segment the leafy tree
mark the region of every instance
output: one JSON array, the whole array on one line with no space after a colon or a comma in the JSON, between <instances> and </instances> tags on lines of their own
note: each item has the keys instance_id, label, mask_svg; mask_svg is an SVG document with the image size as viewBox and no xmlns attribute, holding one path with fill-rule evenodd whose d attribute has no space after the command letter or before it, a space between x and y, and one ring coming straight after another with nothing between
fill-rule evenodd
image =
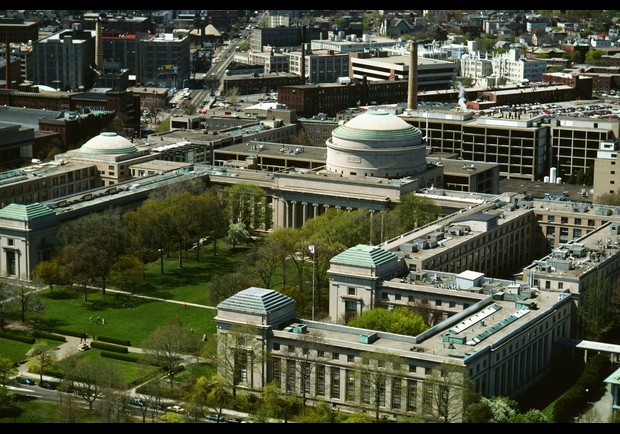
<instances>
[{"instance_id":1,"label":"leafy tree","mask_svg":"<svg viewBox=\"0 0 620 434\"><path fill-rule=\"evenodd\" d=\"M228 187L224 188L223 192L225 197L225 201L232 223L243 223L249 232L261 228L268 229L271 217L268 211L266 193L264 189L257 185L245 183L241 183Z\"/></svg>"},{"instance_id":2,"label":"leafy tree","mask_svg":"<svg viewBox=\"0 0 620 434\"><path fill-rule=\"evenodd\" d=\"M144 341L143 346L145 357L148 362L163 368L168 377L171 391L173 388L173 379L175 374L183 364L187 349L191 342L192 334L189 328L185 326L178 318L172 317L166 324L155 329Z\"/></svg>"},{"instance_id":3,"label":"leafy tree","mask_svg":"<svg viewBox=\"0 0 620 434\"><path fill-rule=\"evenodd\" d=\"M7 385L7 380L16 376L19 374L19 371L12 360L4 356L0 356L0 385L2 389Z\"/></svg>"},{"instance_id":4,"label":"leafy tree","mask_svg":"<svg viewBox=\"0 0 620 434\"><path fill-rule=\"evenodd\" d=\"M358 395L362 406L374 409L375 415L375 422L379 422L380 407L386 399L387 388L390 380L396 381L400 381L401 376L405 374L404 365L404 360L400 357L390 353L376 351L378 352L365 352L361 353L360 359L354 363L354 376L346 381L355 381L356 387L359 391Z\"/></svg>"},{"instance_id":5,"label":"leafy tree","mask_svg":"<svg viewBox=\"0 0 620 434\"><path fill-rule=\"evenodd\" d=\"M53 291L53 286L66 283L67 279L64 267L60 261L58 256L54 256L52 259L39 262L34 268L32 274L34 282L41 282L49 286L51 294Z\"/></svg>"},{"instance_id":6,"label":"leafy tree","mask_svg":"<svg viewBox=\"0 0 620 434\"><path fill-rule=\"evenodd\" d=\"M263 400L258 415L259 419L266 420L269 418L273 418L283 420L286 424L293 413L294 414L300 406L300 399L296 396L291 396L286 392L281 389L278 385L272 382L266 385L263 389L262 394Z\"/></svg>"},{"instance_id":7,"label":"leafy tree","mask_svg":"<svg viewBox=\"0 0 620 434\"><path fill-rule=\"evenodd\" d=\"M52 348L49 348L45 343L39 342L33 346L29 352L32 358L33 371L36 372L38 371L40 375L40 382L44 381L43 380L43 373L45 369L51 366L55 363L56 359L56 355Z\"/></svg>"},{"instance_id":8,"label":"leafy tree","mask_svg":"<svg viewBox=\"0 0 620 434\"><path fill-rule=\"evenodd\" d=\"M272 253L277 254L282 268L282 284L285 285L287 284L286 270L287 266L287 260L294 257L295 253L299 250L301 231L291 228L286 227L275 229L269 233L265 241L265 245L269 247L274 252Z\"/></svg>"},{"instance_id":9,"label":"leafy tree","mask_svg":"<svg viewBox=\"0 0 620 434\"><path fill-rule=\"evenodd\" d=\"M119 256L124 253L128 245L129 235L118 208L114 208L98 213L92 213L66 223L59 229L58 238L61 244L65 259L70 261L69 266L73 266L75 271L84 275L91 280L98 279L102 290L102 294L105 299L105 289L113 267Z\"/></svg>"},{"instance_id":10,"label":"leafy tree","mask_svg":"<svg viewBox=\"0 0 620 434\"><path fill-rule=\"evenodd\" d=\"M216 374L211 377L210 386L207 397L207 405L214 410L217 414L221 416L225 404L231 398L227 388L227 380L219 374ZM218 417L217 423L220 422Z\"/></svg>"},{"instance_id":11,"label":"leafy tree","mask_svg":"<svg viewBox=\"0 0 620 434\"><path fill-rule=\"evenodd\" d=\"M429 328L423 321L421 317L404 307L396 307L391 310L380 308L376 308L363 311L361 315L350 319L347 324L349 326L400 334L415 336Z\"/></svg>"},{"instance_id":12,"label":"leafy tree","mask_svg":"<svg viewBox=\"0 0 620 434\"><path fill-rule=\"evenodd\" d=\"M5 386L1 386L0 389L0 413L5 417L13 417L16 422L17 417L21 415L23 411L17 402L17 398L15 394Z\"/></svg>"},{"instance_id":13,"label":"leafy tree","mask_svg":"<svg viewBox=\"0 0 620 434\"><path fill-rule=\"evenodd\" d=\"M229 87L227 94L227 98L229 103L234 107L236 107L239 103L239 94L240 90L238 86L234 86L230 88Z\"/></svg>"},{"instance_id":14,"label":"leafy tree","mask_svg":"<svg viewBox=\"0 0 620 434\"><path fill-rule=\"evenodd\" d=\"M184 401L188 404L188 413L194 416L195 421L197 422L200 416L204 415L205 411L209 403L209 391L211 387L211 382L212 380L204 376L200 376L192 381L191 387L185 395Z\"/></svg>"},{"instance_id":15,"label":"leafy tree","mask_svg":"<svg viewBox=\"0 0 620 434\"><path fill-rule=\"evenodd\" d=\"M251 236L249 232L246 228L244 223L238 222L230 225L225 239L229 244L231 244L233 249L239 244L247 243L251 240Z\"/></svg>"},{"instance_id":16,"label":"leafy tree","mask_svg":"<svg viewBox=\"0 0 620 434\"><path fill-rule=\"evenodd\" d=\"M36 293L36 288L31 287L27 286L23 283L21 283L16 286L16 299L19 304L20 308L20 317L22 323L26 321L26 313L32 303L32 298Z\"/></svg>"},{"instance_id":17,"label":"leafy tree","mask_svg":"<svg viewBox=\"0 0 620 434\"><path fill-rule=\"evenodd\" d=\"M400 224L401 233L408 232L419 227L436 220L439 214L440 208L430 199L412 192L401 196L400 201L396 206L394 210L398 217Z\"/></svg>"},{"instance_id":18,"label":"leafy tree","mask_svg":"<svg viewBox=\"0 0 620 434\"><path fill-rule=\"evenodd\" d=\"M591 280L581 292L579 304L578 315L586 337L593 340L599 340L610 324L611 318L611 310L612 304L610 304L611 290L608 277L602 276Z\"/></svg>"}]
</instances>

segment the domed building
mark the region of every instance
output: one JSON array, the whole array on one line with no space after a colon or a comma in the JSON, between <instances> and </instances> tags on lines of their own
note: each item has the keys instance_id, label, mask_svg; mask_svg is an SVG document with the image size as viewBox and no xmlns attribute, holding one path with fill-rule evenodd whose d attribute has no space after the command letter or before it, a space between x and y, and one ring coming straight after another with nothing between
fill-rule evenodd
<instances>
[{"instance_id":1,"label":"domed building","mask_svg":"<svg viewBox=\"0 0 620 434\"><path fill-rule=\"evenodd\" d=\"M400 178L419 175L426 170L426 149L421 130L409 124L399 117L385 110L376 109L368 111L355 117L332 131L332 137L326 141L327 151L326 170L344 176L380 177L385 178Z\"/></svg>"},{"instance_id":2,"label":"domed building","mask_svg":"<svg viewBox=\"0 0 620 434\"><path fill-rule=\"evenodd\" d=\"M129 167L138 163L154 160L156 157L149 152L148 148L139 148L133 142L114 132L103 132L84 143L79 149L67 151L67 153L56 155L55 161L63 161L70 160L73 162L81 162L91 164L96 164L103 186L112 185L132 178Z\"/></svg>"}]
</instances>

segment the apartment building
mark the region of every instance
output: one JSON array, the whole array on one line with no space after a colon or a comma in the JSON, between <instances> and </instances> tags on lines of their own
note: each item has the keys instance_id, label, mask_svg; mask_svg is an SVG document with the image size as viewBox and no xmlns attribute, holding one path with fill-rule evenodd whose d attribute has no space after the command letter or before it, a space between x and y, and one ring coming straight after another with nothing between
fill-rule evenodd
<instances>
[{"instance_id":1,"label":"apartment building","mask_svg":"<svg viewBox=\"0 0 620 434\"><path fill-rule=\"evenodd\" d=\"M96 45L95 31L84 30L80 23L74 23L71 29L63 29L47 37L33 41L34 65L34 79L35 83L53 87L59 90L82 91L90 89L96 82L96 74L92 67L95 62L95 49Z\"/></svg>"}]
</instances>

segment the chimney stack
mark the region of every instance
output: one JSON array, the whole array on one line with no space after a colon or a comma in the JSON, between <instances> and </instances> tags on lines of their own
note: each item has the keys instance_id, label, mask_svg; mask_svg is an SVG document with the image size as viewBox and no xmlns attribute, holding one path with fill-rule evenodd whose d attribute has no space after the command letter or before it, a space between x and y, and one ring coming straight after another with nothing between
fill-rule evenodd
<instances>
[{"instance_id":1,"label":"chimney stack","mask_svg":"<svg viewBox=\"0 0 620 434\"><path fill-rule=\"evenodd\" d=\"M103 71L103 59L102 40L101 19L99 16L96 21L95 47L95 61L96 67L99 71Z\"/></svg>"},{"instance_id":2,"label":"chimney stack","mask_svg":"<svg viewBox=\"0 0 620 434\"><path fill-rule=\"evenodd\" d=\"M410 60L408 79L408 104L407 106L408 110L417 110L417 95L418 91L417 84L417 66L418 62L417 57L417 42L412 40L409 42Z\"/></svg>"}]
</instances>

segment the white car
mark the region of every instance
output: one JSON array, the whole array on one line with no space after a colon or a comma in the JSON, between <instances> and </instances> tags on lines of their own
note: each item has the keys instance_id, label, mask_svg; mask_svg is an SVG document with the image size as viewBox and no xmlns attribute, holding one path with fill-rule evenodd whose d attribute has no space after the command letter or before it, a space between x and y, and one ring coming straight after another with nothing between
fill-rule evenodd
<instances>
[{"instance_id":1,"label":"white car","mask_svg":"<svg viewBox=\"0 0 620 434\"><path fill-rule=\"evenodd\" d=\"M78 351L85 351L90 349L91 348L89 344L87 343L82 343L78 345Z\"/></svg>"}]
</instances>

